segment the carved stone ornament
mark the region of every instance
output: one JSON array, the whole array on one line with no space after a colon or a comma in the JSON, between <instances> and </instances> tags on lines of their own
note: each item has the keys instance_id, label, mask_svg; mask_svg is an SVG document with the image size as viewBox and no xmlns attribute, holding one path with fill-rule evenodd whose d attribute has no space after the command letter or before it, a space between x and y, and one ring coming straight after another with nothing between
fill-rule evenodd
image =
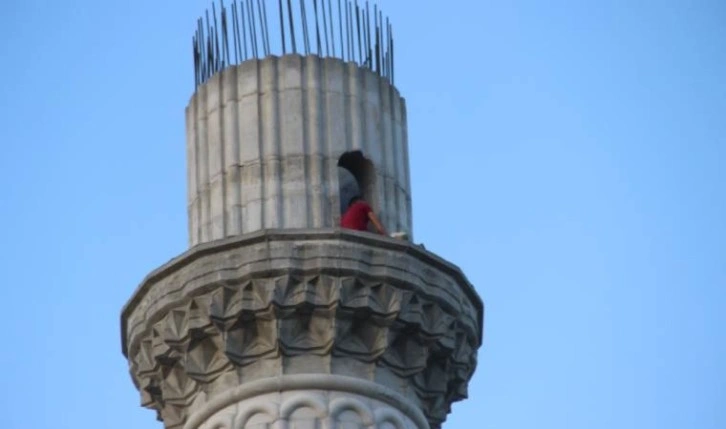
<instances>
[{"instance_id":1,"label":"carved stone ornament","mask_svg":"<svg viewBox=\"0 0 726 429\"><path fill-rule=\"evenodd\" d=\"M468 382L476 367L476 352L482 341L483 304L460 270L429 252L408 242L362 233L334 230L270 230L196 246L148 275L122 312L122 343L134 382L141 393L142 405L156 410L167 428L183 427L190 415L223 392L274 377L309 375L352 377L376 384L409 401L423 412L430 426L437 429L445 419L452 402L466 398Z\"/></svg>"}]
</instances>

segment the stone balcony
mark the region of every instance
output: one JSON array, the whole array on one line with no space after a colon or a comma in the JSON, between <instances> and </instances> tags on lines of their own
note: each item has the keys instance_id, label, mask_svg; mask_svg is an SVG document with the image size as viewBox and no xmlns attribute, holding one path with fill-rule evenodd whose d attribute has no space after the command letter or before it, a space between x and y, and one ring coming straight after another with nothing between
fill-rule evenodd
<instances>
[{"instance_id":1,"label":"stone balcony","mask_svg":"<svg viewBox=\"0 0 726 429\"><path fill-rule=\"evenodd\" d=\"M370 234L332 229L307 230L267 230L198 245L149 274L123 309L121 320L123 352L128 359L131 375L142 396L142 405L156 410L167 428L182 427L192 415L225 391L279 377L353 378L381 387L400 403L406 403L423 417L431 428L440 428L453 402L467 397L467 385L476 365L476 354L482 340L484 305L459 268L410 242Z\"/></svg>"}]
</instances>

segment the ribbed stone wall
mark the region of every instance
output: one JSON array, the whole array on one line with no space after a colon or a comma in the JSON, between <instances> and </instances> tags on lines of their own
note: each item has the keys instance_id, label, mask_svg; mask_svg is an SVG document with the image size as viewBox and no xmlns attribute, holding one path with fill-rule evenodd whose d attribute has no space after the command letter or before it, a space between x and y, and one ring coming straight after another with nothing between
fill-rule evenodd
<instances>
[{"instance_id":1,"label":"ribbed stone wall","mask_svg":"<svg viewBox=\"0 0 726 429\"><path fill-rule=\"evenodd\" d=\"M370 70L336 59L311 56L288 55L248 61L219 73L197 90L187 109L188 199L190 245L271 228L326 228L338 225L340 214L338 160L345 152L359 150L372 163L374 170L364 190L365 197L371 202L388 230L413 233L407 140L405 103L395 88Z\"/></svg>"},{"instance_id":2,"label":"ribbed stone wall","mask_svg":"<svg viewBox=\"0 0 726 429\"><path fill-rule=\"evenodd\" d=\"M144 406L157 410L167 429L196 428L223 407L273 392L304 391L326 403L334 397L317 391L335 392L383 401L396 412L404 412L419 429L440 428L454 402L466 398L468 382L476 366L478 348L482 340L484 305L459 269L416 245L401 240L348 230L300 230L268 230L196 246L148 275L122 312L123 350ZM358 398L369 405L359 407L358 417L367 429L390 426L372 426L368 415L383 406ZM269 418L284 421L290 416L280 411L266 412ZM332 416L319 411L315 416L324 421ZM246 419L235 416L240 422L231 427L239 429ZM275 398L272 403L284 404L284 398ZM320 409L333 410L333 402Z\"/></svg>"}]
</instances>

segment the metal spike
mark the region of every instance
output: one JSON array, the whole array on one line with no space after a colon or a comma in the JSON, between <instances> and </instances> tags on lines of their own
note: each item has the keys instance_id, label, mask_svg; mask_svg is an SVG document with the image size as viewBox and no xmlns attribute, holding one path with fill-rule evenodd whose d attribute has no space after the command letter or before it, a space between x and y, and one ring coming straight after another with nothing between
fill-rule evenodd
<instances>
[{"instance_id":1,"label":"metal spike","mask_svg":"<svg viewBox=\"0 0 726 429\"><path fill-rule=\"evenodd\" d=\"M334 23L333 15L332 4L331 0L328 0L328 9L329 29L331 41L332 53L332 57L336 57L335 34L333 21Z\"/></svg>"},{"instance_id":2,"label":"metal spike","mask_svg":"<svg viewBox=\"0 0 726 429\"><path fill-rule=\"evenodd\" d=\"M283 14L284 16L283 4L282 0L278 0L278 5L281 33L281 37L282 49L283 55L286 55L286 43L284 19Z\"/></svg>"},{"instance_id":3,"label":"metal spike","mask_svg":"<svg viewBox=\"0 0 726 429\"><path fill-rule=\"evenodd\" d=\"M269 18L267 12L266 6L266 2L267 1L263 0L263 10L265 26L265 37L267 46L268 54L268 56L272 54L270 45L269 28Z\"/></svg>"},{"instance_id":4,"label":"metal spike","mask_svg":"<svg viewBox=\"0 0 726 429\"><path fill-rule=\"evenodd\" d=\"M215 53L215 73L219 72L223 67L223 58L220 51L220 42L218 26L213 28L214 33Z\"/></svg>"},{"instance_id":5,"label":"metal spike","mask_svg":"<svg viewBox=\"0 0 726 429\"><path fill-rule=\"evenodd\" d=\"M194 72L195 83L195 87L198 86L199 80L198 82L197 68L197 64L198 58L197 60L196 43L196 35L195 35L192 40L193 50Z\"/></svg>"},{"instance_id":6,"label":"metal spike","mask_svg":"<svg viewBox=\"0 0 726 429\"><path fill-rule=\"evenodd\" d=\"M322 54L321 41L319 25L318 14L317 0L313 0L314 12L315 16L316 38L316 43L317 53L320 57Z\"/></svg>"},{"instance_id":7,"label":"metal spike","mask_svg":"<svg viewBox=\"0 0 726 429\"><path fill-rule=\"evenodd\" d=\"M197 31L195 31L195 35L193 37L193 45L194 65L195 83L195 87L199 85L200 83L199 60L200 60L199 56L198 47L198 38L199 36Z\"/></svg>"},{"instance_id":8,"label":"metal spike","mask_svg":"<svg viewBox=\"0 0 726 429\"><path fill-rule=\"evenodd\" d=\"M388 33L387 29L387 25L384 25L383 28L383 77L387 79L388 71L388 50L387 33ZM383 16L382 19L383 21Z\"/></svg>"},{"instance_id":9,"label":"metal spike","mask_svg":"<svg viewBox=\"0 0 726 429\"><path fill-rule=\"evenodd\" d=\"M215 66L215 73L219 71L220 67L220 56L219 47L218 24L217 19L216 6L214 2L212 2L212 9L213 25L212 30L214 39L215 55L215 60L214 58Z\"/></svg>"},{"instance_id":10,"label":"metal spike","mask_svg":"<svg viewBox=\"0 0 726 429\"><path fill-rule=\"evenodd\" d=\"M260 21L261 32L263 47L264 53L265 51L265 56L269 56L270 52L268 32L267 17L265 2L263 0L260 4L260 0L257 0L258 10Z\"/></svg>"},{"instance_id":11,"label":"metal spike","mask_svg":"<svg viewBox=\"0 0 726 429\"><path fill-rule=\"evenodd\" d=\"M222 0L221 2L222 10L222 22L224 43L225 55L226 64L229 65L231 64L230 52L229 47L228 26L227 21L227 13L226 9Z\"/></svg>"},{"instance_id":12,"label":"metal spike","mask_svg":"<svg viewBox=\"0 0 726 429\"><path fill-rule=\"evenodd\" d=\"M312 0L312 6L305 0L298 0L299 6L291 0L277 0L280 38L270 41L270 24L265 0L221 0L218 6L214 0L212 4L197 21L192 43L195 86L202 85L213 76L229 67L251 59L259 59L275 54L287 55L291 53L339 58L346 62L353 62L374 72L393 84L395 77L395 61L393 27L389 17L384 17L377 3L366 0L345 0ZM302 26L303 48L297 49L298 35L295 30L297 12ZM313 18L307 14L307 8L312 9ZM315 34L311 31L314 16Z\"/></svg>"},{"instance_id":13,"label":"metal spike","mask_svg":"<svg viewBox=\"0 0 726 429\"><path fill-rule=\"evenodd\" d=\"M248 5L249 17L249 21L248 25L250 30L251 42L252 50L252 54L255 59L259 58L258 52L257 39L257 30L255 22L255 17L254 0L247 0Z\"/></svg>"},{"instance_id":14,"label":"metal spike","mask_svg":"<svg viewBox=\"0 0 726 429\"><path fill-rule=\"evenodd\" d=\"M341 56L344 60L345 56L345 49L344 45L345 41L343 31L343 24L342 13L341 0L338 0L338 14L339 34L340 38Z\"/></svg>"},{"instance_id":15,"label":"metal spike","mask_svg":"<svg viewBox=\"0 0 726 429\"><path fill-rule=\"evenodd\" d=\"M387 77L390 82L392 73L392 65L393 59L391 51L391 26L389 18L387 16L386 20L387 26L387 58L388 56L387 65Z\"/></svg>"},{"instance_id":16,"label":"metal spike","mask_svg":"<svg viewBox=\"0 0 726 429\"><path fill-rule=\"evenodd\" d=\"M362 65L363 61L361 47L361 32L360 13L360 9L358 4L358 0L355 0L356 16L357 35L357 39L358 63Z\"/></svg>"},{"instance_id":17,"label":"metal spike","mask_svg":"<svg viewBox=\"0 0 726 429\"><path fill-rule=\"evenodd\" d=\"M235 63L238 64L242 62L242 51L240 35L239 20L239 15L238 8L236 2L233 2L233 15L234 29L233 27L234 34L235 56Z\"/></svg>"},{"instance_id":18,"label":"metal spike","mask_svg":"<svg viewBox=\"0 0 726 429\"><path fill-rule=\"evenodd\" d=\"M382 38L382 72L381 76L385 78L387 74L387 55L386 28L384 22L383 16L381 16Z\"/></svg>"},{"instance_id":19,"label":"metal spike","mask_svg":"<svg viewBox=\"0 0 726 429\"><path fill-rule=\"evenodd\" d=\"M207 50L206 54L207 58L206 69L207 78L211 77L212 71L211 67L213 59L213 47L211 39L212 35L211 27L209 19L209 15L208 10L205 10L206 20L206 40Z\"/></svg>"},{"instance_id":20,"label":"metal spike","mask_svg":"<svg viewBox=\"0 0 726 429\"><path fill-rule=\"evenodd\" d=\"M374 15L375 37L375 67L374 71L380 75L380 66L381 62L380 55L380 28L378 20L378 14L377 5L374 4Z\"/></svg>"},{"instance_id":21,"label":"metal spike","mask_svg":"<svg viewBox=\"0 0 726 429\"><path fill-rule=\"evenodd\" d=\"M364 55L363 55L365 66L372 70L373 66L373 60L371 52L371 43L372 33L370 25L370 12L368 3L367 1L364 9L361 5L362 12L363 38L363 47Z\"/></svg>"},{"instance_id":22,"label":"metal spike","mask_svg":"<svg viewBox=\"0 0 726 429\"><path fill-rule=\"evenodd\" d=\"M305 0L300 0L301 12L302 25L304 42L304 49L305 55L309 55L310 53L309 35L308 26L308 22L305 5Z\"/></svg>"},{"instance_id":23,"label":"metal spike","mask_svg":"<svg viewBox=\"0 0 726 429\"><path fill-rule=\"evenodd\" d=\"M242 27L242 47L244 50L244 62L250 58L248 54L247 47L247 18L245 12L245 4L240 0L239 1L239 5L241 13L240 19L240 23Z\"/></svg>"},{"instance_id":24,"label":"metal spike","mask_svg":"<svg viewBox=\"0 0 726 429\"><path fill-rule=\"evenodd\" d=\"M369 10L369 4L366 0L366 9L363 10L363 15L364 41L363 45L364 53L364 63L366 67L370 68L371 59L370 56L370 43Z\"/></svg>"},{"instance_id":25,"label":"metal spike","mask_svg":"<svg viewBox=\"0 0 726 429\"><path fill-rule=\"evenodd\" d=\"M388 26L388 53L389 57L388 66L389 64L388 77L389 81L390 81L392 77L393 63L394 58L393 57L391 48L392 34L392 25L390 22L389 18L387 18Z\"/></svg>"},{"instance_id":26,"label":"metal spike","mask_svg":"<svg viewBox=\"0 0 726 429\"><path fill-rule=\"evenodd\" d=\"M368 44L366 41L368 38L368 30L366 27L366 11L361 5L360 12L361 28L363 29L362 34L363 32L363 39L361 40L361 44L360 49L362 53L361 58L363 58L362 63L363 67L367 67L368 59Z\"/></svg>"},{"instance_id":27,"label":"metal spike","mask_svg":"<svg viewBox=\"0 0 726 429\"><path fill-rule=\"evenodd\" d=\"M207 70L206 73L208 80L214 73L214 48L213 41L210 35L208 33L207 38L207 62L206 66Z\"/></svg>"},{"instance_id":28,"label":"metal spike","mask_svg":"<svg viewBox=\"0 0 726 429\"><path fill-rule=\"evenodd\" d=\"M232 46L234 53L234 64L239 64L238 48L237 43L237 32L236 9L234 0L230 6L232 29Z\"/></svg>"},{"instance_id":29,"label":"metal spike","mask_svg":"<svg viewBox=\"0 0 726 429\"><path fill-rule=\"evenodd\" d=\"M261 38L262 50L262 55L259 57L267 56L267 51L265 33L265 26L263 18L263 13L261 5L260 0L256 0L257 4L257 15L259 27L259 38Z\"/></svg>"},{"instance_id":30,"label":"metal spike","mask_svg":"<svg viewBox=\"0 0 726 429\"><path fill-rule=\"evenodd\" d=\"M254 56L256 60L263 56L264 46L264 42L262 48L260 45L261 28L258 27L258 23L257 19L258 15L258 12L255 7L255 0L250 0L250 7L251 13L250 17L251 23L251 27L253 31L254 41L254 49L255 51Z\"/></svg>"},{"instance_id":31,"label":"metal spike","mask_svg":"<svg viewBox=\"0 0 726 429\"><path fill-rule=\"evenodd\" d=\"M352 11L353 7L350 2L346 2L347 4L346 8L346 12L348 16L346 20L348 27L348 61L353 61L353 13Z\"/></svg>"},{"instance_id":32,"label":"metal spike","mask_svg":"<svg viewBox=\"0 0 726 429\"><path fill-rule=\"evenodd\" d=\"M392 62L391 60L391 84L394 85L395 83L395 68L394 66L395 62L394 60L395 56L394 45L394 41L393 32L392 32L391 37L391 46L390 46Z\"/></svg>"},{"instance_id":33,"label":"metal spike","mask_svg":"<svg viewBox=\"0 0 726 429\"><path fill-rule=\"evenodd\" d=\"M288 10L288 16L289 20L291 37L292 49L294 54L297 54L297 49L296 44L295 33L293 17L293 13L292 9L291 0L287 0Z\"/></svg>"},{"instance_id":34,"label":"metal spike","mask_svg":"<svg viewBox=\"0 0 726 429\"><path fill-rule=\"evenodd\" d=\"M203 23L201 17L197 21L197 31L198 37L199 53L200 57L199 60L198 71L200 75L200 83L203 83L205 79L204 70L204 60L205 56L204 47L204 38Z\"/></svg>"},{"instance_id":35,"label":"metal spike","mask_svg":"<svg viewBox=\"0 0 726 429\"><path fill-rule=\"evenodd\" d=\"M323 23L323 29L326 51L326 56L330 56L330 50L328 33L327 18L326 8L325 4L326 4L325 0L321 0L322 11Z\"/></svg>"}]
</instances>

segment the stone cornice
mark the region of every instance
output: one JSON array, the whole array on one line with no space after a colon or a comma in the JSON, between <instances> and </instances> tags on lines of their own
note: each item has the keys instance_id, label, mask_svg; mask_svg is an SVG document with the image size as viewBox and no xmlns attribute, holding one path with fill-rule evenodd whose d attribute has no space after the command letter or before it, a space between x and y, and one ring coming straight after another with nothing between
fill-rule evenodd
<instances>
[{"instance_id":1,"label":"stone cornice","mask_svg":"<svg viewBox=\"0 0 726 429\"><path fill-rule=\"evenodd\" d=\"M459 267L428 251L422 247L403 240L394 239L377 235L344 230L337 229L307 229L297 230L287 229L263 230L241 236L237 236L198 245L177 256L148 274L134 292L131 298L123 308L121 314L121 341L123 354L127 357L127 329L125 321L148 290L158 281L183 266L203 256L271 240L282 241L313 240L325 240L336 239L369 245L384 249L406 253L448 274L457 279L456 283L477 310L479 315L479 346L483 339L483 324L484 304L474 288Z\"/></svg>"},{"instance_id":2,"label":"stone cornice","mask_svg":"<svg viewBox=\"0 0 726 429\"><path fill-rule=\"evenodd\" d=\"M122 312L123 352L128 358L133 379L140 391L143 405L158 411L168 429L182 426L192 411L222 392L262 379L301 374L355 377L393 390L423 410L432 428L438 428L449 412L451 403L467 397L467 384L476 366L476 352L482 341L483 304L460 270L437 256L407 242L369 234L335 230L270 230L199 245L149 274Z\"/></svg>"}]
</instances>

